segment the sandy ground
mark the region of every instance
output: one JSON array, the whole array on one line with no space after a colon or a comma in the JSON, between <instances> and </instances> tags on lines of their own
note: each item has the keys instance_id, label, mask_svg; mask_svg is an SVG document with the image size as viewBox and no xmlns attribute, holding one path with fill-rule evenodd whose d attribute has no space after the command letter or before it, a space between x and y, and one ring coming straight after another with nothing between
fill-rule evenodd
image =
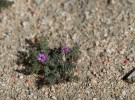
<instances>
[{"instance_id":1,"label":"sandy ground","mask_svg":"<svg viewBox=\"0 0 135 100\"><path fill-rule=\"evenodd\" d=\"M1 10L0 15L0 81L0 96L1 100L135 100L135 84L129 84L122 80L123 76L135 67L135 0L112 0L109 3L108 0L15 0L15 2L12 6L7 9ZM50 47L56 47L63 43L65 43L72 47L76 42L80 47L81 54L77 63L77 68L76 73L80 78L79 82L65 83L61 84L50 87L44 86L41 90L37 90L35 83L36 75L26 76L13 70L25 68L22 66L18 66L16 63L17 56L16 55L18 51L23 51L26 45L24 40L28 38L31 39L38 35L42 35L46 36Z\"/></svg>"}]
</instances>

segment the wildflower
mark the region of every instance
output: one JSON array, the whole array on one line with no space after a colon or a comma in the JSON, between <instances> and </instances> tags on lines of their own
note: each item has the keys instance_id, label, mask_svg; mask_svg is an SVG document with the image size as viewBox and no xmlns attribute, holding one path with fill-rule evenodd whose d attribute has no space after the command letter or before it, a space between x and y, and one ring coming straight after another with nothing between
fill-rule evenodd
<instances>
[{"instance_id":1,"label":"wildflower","mask_svg":"<svg viewBox=\"0 0 135 100\"><path fill-rule=\"evenodd\" d=\"M65 45L61 48L61 52L64 53L70 52L70 48Z\"/></svg>"},{"instance_id":2,"label":"wildflower","mask_svg":"<svg viewBox=\"0 0 135 100\"><path fill-rule=\"evenodd\" d=\"M39 61L43 63L43 62L47 60L47 56L43 53L39 53L38 58Z\"/></svg>"}]
</instances>

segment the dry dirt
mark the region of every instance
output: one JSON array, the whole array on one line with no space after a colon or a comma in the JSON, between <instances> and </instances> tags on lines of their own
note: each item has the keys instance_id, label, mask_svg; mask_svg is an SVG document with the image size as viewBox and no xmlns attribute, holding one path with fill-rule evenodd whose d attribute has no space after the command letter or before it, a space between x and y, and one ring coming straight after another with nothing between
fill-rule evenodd
<instances>
[{"instance_id":1,"label":"dry dirt","mask_svg":"<svg viewBox=\"0 0 135 100\"><path fill-rule=\"evenodd\" d=\"M6 9L1 10L0 15L0 81L0 96L1 100L135 100L135 84L129 84L122 80L123 76L135 67L135 0L14 0L15 2L12 6ZM14 70L23 68L25 66L18 66L16 63L17 56L16 55L19 50L23 51L26 45L24 40L28 38L31 39L38 35L42 35L46 36L50 47L56 47L63 43L65 43L72 47L76 42L80 47L81 54L77 63L77 68L76 73L80 78L79 82L66 83L55 85L50 88L45 85L41 90L37 90L35 84L36 76L32 75L30 76L26 76L22 74L15 71Z\"/></svg>"}]
</instances>

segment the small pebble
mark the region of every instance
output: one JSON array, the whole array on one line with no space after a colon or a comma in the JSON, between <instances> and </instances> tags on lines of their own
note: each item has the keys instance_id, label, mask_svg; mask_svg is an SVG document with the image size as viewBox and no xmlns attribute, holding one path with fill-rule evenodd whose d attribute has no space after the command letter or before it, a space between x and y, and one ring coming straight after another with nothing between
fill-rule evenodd
<instances>
[{"instance_id":1,"label":"small pebble","mask_svg":"<svg viewBox=\"0 0 135 100\"><path fill-rule=\"evenodd\" d=\"M96 41L95 45L96 43L96 46L99 46L99 41Z\"/></svg>"},{"instance_id":2,"label":"small pebble","mask_svg":"<svg viewBox=\"0 0 135 100\"><path fill-rule=\"evenodd\" d=\"M29 79L28 81L27 79L25 82L26 87L29 87L30 83Z\"/></svg>"},{"instance_id":3,"label":"small pebble","mask_svg":"<svg viewBox=\"0 0 135 100\"><path fill-rule=\"evenodd\" d=\"M37 100L37 96L33 96L35 97L33 98Z\"/></svg>"},{"instance_id":4,"label":"small pebble","mask_svg":"<svg viewBox=\"0 0 135 100\"><path fill-rule=\"evenodd\" d=\"M23 76L21 75L18 77L21 79L23 79Z\"/></svg>"},{"instance_id":5,"label":"small pebble","mask_svg":"<svg viewBox=\"0 0 135 100\"><path fill-rule=\"evenodd\" d=\"M7 85L3 83L2 86L5 87Z\"/></svg>"},{"instance_id":6,"label":"small pebble","mask_svg":"<svg viewBox=\"0 0 135 100\"><path fill-rule=\"evenodd\" d=\"M29 23L24 21L23 23L22 21L22 25L25 29L26 28L28 27Z\"/></svg>"},{"instance_id":7,"label":"small pebble","mask_svg":"<svg viewBox=\"0 0 135 100\"><path fill-rule=\"evenodd\" d=\"M110 54L111 54L111 50L110 49L106 49L106 52Z\"/></svg>"},{"instance_id":8,"label":"small pebble","mask_svg":"<svg viewBox=\"0 0 135 100\"><path fill-rule=\"evenodd\" d=\"M16 0L7 0L10 2L14 2Z\"/></svg>"},{"instance_id":9,"label":"small pebble","mask_svg":"<svg viewBox=\"0 0 135 100\"><path fill-rule=\"evenodd\" d=\"M123 55L125 51L123 48L120 52L121 55Z\"/></svg>"},{"instance_id":10,"label":"small pebble","mask_svg":"<svg viewBox=\"0 0 135 100\"><path fill-rule=\"evenodd\" d=\"M52 96L52 98L53 100L57 100L58 99L54 96Z\"/></svg>"},{"instance_id":11,"label":"small pebble","mask_svg":"<svg viewBox=\"0 0 135 100\"><path fill-rule=\"evenodd\" d=\"M94 77L91 81L91 83L96 84L97 84L96 78L95 80Z\"/></svg>"},{"instance_id":12,"label":"small pebble","mask_svg":"<svg viewBox=\"0 0 135 100\"><path fill-rule=\"evenodd\" d=\"M97 98L93 98L93 100L97 100Z\"/></svg>"},{"instance_id":13,"label":"small pebble","mask_svg":"<svg viewBox=\"0 0 135 100\"><path fill-rule=\"evenodd\" d=\"M108 0L108 4L115 4L115 0Z\"/></svg>"},{"instance_id":14,"label":"small pebble","mask_svg":"<svg viewBox=\"0 0 135 100\"><path fill-rule=\"evenodd\" d=\"M128 64L129 61L126 59L125 61L124 59L124 64Z\"/></svg>"},{"instance_id":15,"label":"small pebble","mask_svg":"<svg viewBox=\"0 0 135 100\"><path fill-rule=\"evenodd\" d=\"M109 35L106 33L105 32L104 37L107 37Z\"/></svg>"},{"instance_id":16,"label":"small pebble","mask_svg":"<svg viewBox=\"0 0 135 100\"><path fill-rule=\"evenodd\" d=\"M115 100L120 100L120 97L118 96L116 96Z\"/></svg>"},{"instance_id":17,"label":"small pebble","mask_svg":"<svg viewBox=\"0 0 135 100\"><path fill-rule=\"evenodd\" d=\"M123 90L122 93L124 95L126 95L126 91Z\"/></svg>"},{"instance_id":18,"label":"small pebble","mask_svg":"<svg viewBox=\"0 0 135 100\"><path fill-rule=\"evenodd\" d=\"M39 5L41 2L41 0L35 0L36 5Z\"/></svg>"},{"instance_id":19,"label":"small pebble","mask_svg":"<svg viewBox=\"0 0 135 100\"><path fill-rule=\"evenodd\" d=\"M133 4L134 2L134 0L126 0L130 3Z\"/></svg>"},{"instance_id":20,"label":"small pebble","mask_svg":"<svg viewBox=\"0 0 135 100\"><path fill-rule=\"evenodd\" d=\"M51 91L55 93L55 87L53 85L51 88Z\"/></svg>"}]
</instances>

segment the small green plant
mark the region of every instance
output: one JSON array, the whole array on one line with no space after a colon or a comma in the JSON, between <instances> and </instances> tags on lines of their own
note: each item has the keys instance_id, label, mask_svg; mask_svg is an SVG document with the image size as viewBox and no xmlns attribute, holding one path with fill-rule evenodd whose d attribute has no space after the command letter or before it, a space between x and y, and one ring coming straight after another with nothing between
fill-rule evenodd
<instances>
[{"instance_id":1,"label":"small green plant","mask_svg":"<svg viewBox=\"0 0 135 100\"><path fill-rule=\"evenodd\" d=\"M27 47L28 51L29 52L20 52L18 56L19 56L18 60L18 64L23 64L26 66L28 66L23 70L25 73L26 74L36 74L41 77L40 78L38 81L38 83L44 83L50 85L57 84L62 82L71 81L75 79L78 79L78 77L73 75L73 71L76 65L76 62L78 58L79 53L79 49L77 45L72 48L70 48L66 45L64 45L59 48L50 49L47 45L46 39L44 38L40 38L40 40L35 43L30 42L31 46Z\"/></svg>"},{"instance_id":2,"label":"small green plant","mask_svg":"<svg viewBox=\"0 0 135 100\"><path fill-rule=\"evenodd\" d=\"M0 0L0 9L3 8L8 8L8 6L11 6L14 2L13 1L5 0Z\"/></svg>"}]
</instances>

